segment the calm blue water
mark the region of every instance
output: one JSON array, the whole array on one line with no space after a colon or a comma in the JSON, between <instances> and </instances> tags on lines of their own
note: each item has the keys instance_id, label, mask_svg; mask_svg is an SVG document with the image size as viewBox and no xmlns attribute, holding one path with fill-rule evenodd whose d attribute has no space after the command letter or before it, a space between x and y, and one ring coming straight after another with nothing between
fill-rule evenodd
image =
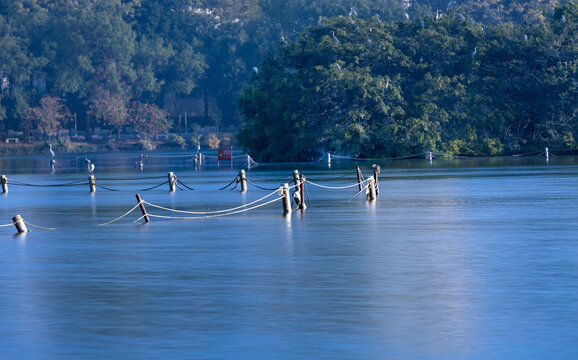
<instances>
[{"instance_id":1,"label":"calm blue water","mask_svg":"<svg viewBox=\"0 0 578 360\"><path fill-rule=\"evenodd\" d=\"M119 192L99 188L91 195L87 182L78 186L45 187L9 185L9 194L0 194L0 226L19 213L28 223L56 230L33 228L24 236L15 236L15 226L0 227L0 346L3 359L573 359L578 358L578 158L556 157L547 163L541 158L494 160L413 160L381 163L380 198L371 204L353 188L335 190L308 185L311 207L284 218L281 201L244 213L208 219L182 220L156 218L144 225L138 209L111 225L98 225L119 217L135 206L137 191L148 202L170 208L193 211L228 209L249 203L272 192L249 185L248 193L219 189L235 178L240 168L219 170L213 163L195 171L188 159L153 157L143 171L134 170L135 153L93 157L97 184ZM334 162L330 168L325 164L282 164L248 170L247 179L268 190L290 180L295 168L316 184L335 187L356 184L355 162ZM71 158L59 158L57 170L50 174L47 157L1 158L0 171L12 181L40 185L56 185L87 179L88 173ZM148 191L141 191L166 181L168 171L174 171L182 182L195 190L169 192L167 184ZM150 214L190 217L149 207ZM371 163L361 163L364 176L371 175Z\"/></svg>"}]
</instances>

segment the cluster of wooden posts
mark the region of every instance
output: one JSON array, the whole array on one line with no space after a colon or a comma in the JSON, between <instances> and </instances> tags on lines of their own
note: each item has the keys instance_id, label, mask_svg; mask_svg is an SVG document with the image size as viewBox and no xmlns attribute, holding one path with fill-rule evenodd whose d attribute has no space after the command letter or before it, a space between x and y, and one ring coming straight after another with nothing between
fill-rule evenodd
<instances>
[{"instance_id":1,"label":"cluster of wooden posts","mask_svg":"<svg viewBox=\"0 0 578 360\"><path fill-rule=\"evenodd\" d=\"M305 202L307 178L297 170L293 171L293 187L288 183L283 184L278 190L282 199L284 215L290 215L293 209L292 202L295 202L297 210L304 210L308 207ZM359 166L356 167L357 179L357 184L360 192L366 189L366 197L367 201L375 201L379 193L379 183L378 176L380 172L380 165L373 165L373 176L363 180ZM26 233L28 230L24 221L20 215L16 215L12 220L19 234L20 233ZM247 178L245 170L240 170L236 180L240 185L240 192L247 192ZM150 218L147 213L145 206L140 194L136 194L137 201L145 222L150 222ZM177 176L172 172L168 172L168 179L169 191L173 193L176 189ZM89 188L91 193L96 192L96 181L95 177L92 173L88 179ZM3 194L8 192L8 181L6 175L1 175L0 180ZM295 188L292 196L290 193L291 187Z\"/></svg>"}]
</instances>

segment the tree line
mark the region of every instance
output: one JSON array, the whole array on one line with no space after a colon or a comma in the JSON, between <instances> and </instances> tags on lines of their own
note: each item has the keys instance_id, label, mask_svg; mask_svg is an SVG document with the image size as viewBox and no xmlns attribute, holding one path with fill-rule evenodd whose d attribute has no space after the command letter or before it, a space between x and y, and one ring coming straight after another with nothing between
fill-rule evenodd
<instances>
[{"instance_id":1,"label":"tree line","mask_svg":"<svg viewBox=\"0 0 578 360\"><path fill-rule=\"evenodd\" d=\"M403 9L399 0L328 1L324 0L286 2L282 0L165 0L151 1L129 0L0 0L0 130L37 130L46 135L57 134L59 129L72 127L73 121L90 136L90 127L103 126L118 134L127 124L147 136L169 128L179 115L163 112L166 98L183 98L193 95L216 100L217 106L213 121L239 125L235 100L254 67L285 38L295 37L305 27L318 21L319 16L332 16L350 11L354 2L365 17L374 12L387 20L402 17Z\"/></svg>"},{"instance_id":2,"label":"tree line","mask_svg":"<svg viewBox=\"0 0 578 360\"><path fill-rule=\"evenodd\" d=\"M353 15L325 19L319 24L307 28L293 41L288 42L262 62L239 98L238 105L247 120L239 138L258 160L312 160L326 151L362 157L397 156L433 151L466 155L500 155L531 151L547 147L578 150L577 25L578 6L571 2L565 6L556 8L545 21L528 24L501 23L485 24L462 12L450 11L413 20L382 22L376 18L362 19Z\"/></svg>"},{"instance_id":3,"label":"tree line","mask_svg":"<svg viewBox=\"0 0 578 360\"><path fill-rule=\"evenodd\" d=\"M147 138L159 131L168 131L179 115L165 112L166 99L192 96L215 99L218 111L212 115L214 123L241 124L236 100L249 80L249 90L258 78L255 69L262 75L270 62L290 57L287 50L305 42L311 32L335 32L342 48L330 49L312 42L302 55L321 58L334 50L344 54L333 61L349 73L351 85L368 80L374 75L387 70L389 89L408 91L411 79L420 79L418 70L405 63L397 65L412 71L407 74L389 64L373 65L368 62L364 73L355 73L347 62L348 57L370 57L376 46L361 46L360 39L349 39L356 31L371 28L385 36L401 36L391 42L397 51L392 61L398 61L397 52L401 51L412 61L417 60L405 53L426 47L410 31L423 21L429 25L433 18L442 16L444 20L436 23L440 31L457 31L441 29L443 22L459 13L478 24L493 24L519 31L519 25L507 25L511 22L524 23L530 28L551 27L555 0L485 0L473 3L465 0L297 0L165 0L151 1L129 0L0 0L0 131L13 130L37 131L50 136L77 125L90 137L90 128L97 126L105 127L118 136L128 125ZM310 116L323 119L324 105L341 95L346 96L353 91L331 94L329 84L325 82L326 97ZM305 88L312 86L314 79L304 75L315 75L295 65L290 81L303 77ZM407 94L403 93L399 104L387 101L388 114L406 110ZM346 29L342 21L357 22L353 29ZM411 50L403 48L405 40L415 42ZM351 113L353 117L366 116L358 103L359 114ZM490 53L478 45L479 57ZM247 126L252 127L256 120L248 117ZM405 78L396 81L394 70ZM333 148L324 139L321 147ZM423 64L432 64L437 58L433 57ZM372 96L377 97L380 90L376 87ZM245 91L241 102L248 104ZM273 125L280 120L272 115ZM326 53L313 55L318 49ZM430 96L443 96L437 91ZM574 21L569 17L566 27ZM449 32L448 38L459 34ZM244 109L242 117L250 115ZM536 35L528 34L533 42ZM299 88L290 90L296 95Z\"/></svg>"}]
</instances>

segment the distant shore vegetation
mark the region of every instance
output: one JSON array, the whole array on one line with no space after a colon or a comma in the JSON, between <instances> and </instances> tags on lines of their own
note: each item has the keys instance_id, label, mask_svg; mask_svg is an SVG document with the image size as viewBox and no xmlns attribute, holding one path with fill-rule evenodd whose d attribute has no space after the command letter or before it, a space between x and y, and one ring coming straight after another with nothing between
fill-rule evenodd
<instances>
[{"instance_id":1,"label":"distant shore vegetation","mask_svg":"<svg viewBox=\"0 0 578 360\"><path fill-rule=\"evenodd\" d=\"M359 157L400 156L431 151L474 156L491 156L524 152L546 147L577 149L578 129L578 52L577 5L571 3L556 9L546 21L535 24L517 25L510 23L484 24L463 13L452 11L412 21L382 22L375 18L365 20L352 16L324 19L317 25L309 27L293 41L287 42L259 65L237 102L246 120L239 139L256 159L272 161L307 160L316 159L325 152L351 155Z\"/></svg>"},{"instance_id":2,"label":"distant shore vegetation","mask_svg":"<svg viewBox=\"0 0 578 360\"><path fill-rule=\"evenodd\" d=\"M51 142L59 152L96 147L102 150L129 147L153 148L170 144L183 148L196 148L199 142L214 147L228 142L239 144L260 161L283 161L313 159L326 151L357 156L393 156L430 151L469 155L496 155L514 153L546 146L576 149L576 92L576 4L567 0L500 1L432 0L250 0L246 1L164 0L143 2L136 0L0 0L0 141L6 151L27 151ZM200 138L194 127L215 128L214 135Z\"/></svg>"}]
</instances>

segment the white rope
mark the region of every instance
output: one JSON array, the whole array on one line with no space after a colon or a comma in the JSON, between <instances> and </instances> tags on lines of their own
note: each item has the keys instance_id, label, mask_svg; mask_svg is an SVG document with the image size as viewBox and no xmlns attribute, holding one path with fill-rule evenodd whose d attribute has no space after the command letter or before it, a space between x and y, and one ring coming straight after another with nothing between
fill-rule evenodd
<instances>
[{"instance_id":1,"label":"white rope","mask_svg":"<svg viewBox=\"0 0 578 360\"><path fill-rule=\"evenodd\" d=\"M98 225L104 226L102 225L107 225L117 221L123 218L129 214L133 211L140 205L144 202L142 201L140 202L127 212L121 216L115 219L108 222L106 222Z\"/></svg>"},{"instance_id":2,"label":"white rope","mask_svg":"<svg viewBox=\"0 0 578 360\"><path fill-rule=\"evenodd\" d=\"M14 221L13 223L2 225L0 225L0 228L5 227L12 226L16 223Z\"/></svg>"},{"instance_id":3,"label":"white rope","mask_svg":"<svg viewBox=\"0 0 578 360\"><path fill-rule=\"evenodd\" d=\"M280 197L273 200L271 200L265 203L248 208L235 211L228 213L218 214L205 216L191 217L180 217L166 216L150 214L146 214L150 217L153 217L167 219L176 219L189 220L214 218L219 217L231 215L256 209L267 205L279 200L284 197Z\"/></svg>"},{"instance_id":4,"label":"white rope","mask_svg":"<svg viewBox=\"0 0 578 360\"><path fill-rule=\"evenodd\" d=\"M317 184L306 179L305 182L308 183L309 183L315 186L328 189L335 189L333 190L345 189L358 186L359 184L356 183L356 184L344 186L338 187L334 187Z\"/></svg>"},{"instance_id":5,"label":"white rope","mask_svg":"<svg viewBox=\"0 0 578 360\"><path fill-rule=\"evenodd\" d=\"M144 201L142 202L148 205L162 210L180 213L195 215L203 215L223 213L243 208L250 206L267 198L279 192L276 189L275 191L259 199L254 201L234 208L221 210L203 212L199 212L180 210L164 207L157 205Z\"/></svg>"},{"instance_id":6,"label":"white rope","mask_svg":"<svg viewBox=\"0 0 578 360\"><path fill-rule=\"evenodd\" d=\"M33 227L42 229L47 230L54 230L56 229L52 228L43 227L31 224L25 221L23 221L25 224Z\"/></svg>"},{"instance_id":7,"label":"white rope","mask_svg":"<svg viewBox=\"0 0 578 360\"><path fill-rule=\"evenodd\" d=\"M369 187L369 183L366 184L368 185L366 185L360 190L351 198L348 200L350 201L352 200L360 194Z\"/></svg>"}]
</instances>

